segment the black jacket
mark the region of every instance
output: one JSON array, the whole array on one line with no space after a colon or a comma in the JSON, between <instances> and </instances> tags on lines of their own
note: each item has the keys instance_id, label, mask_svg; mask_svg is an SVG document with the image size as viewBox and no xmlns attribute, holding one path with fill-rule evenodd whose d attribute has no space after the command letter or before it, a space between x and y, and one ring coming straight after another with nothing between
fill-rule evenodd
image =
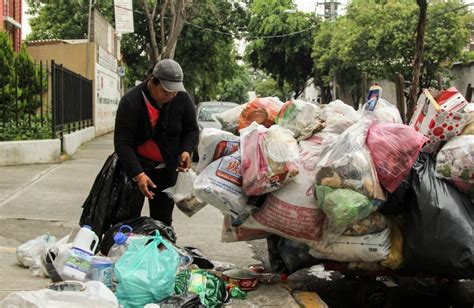
<instances>
[{"instance_id":1,"label":"black jacket","mask_svg":"<svg viewBox=\"0 0 474 308\"><path fill-rule=\"evenodd\" d=\"M191 154L197 145L199 136L199 130L196 118L195 107L189 95L184 92L179 92L170 103L164 104L160 111L160 115L154 130L151 125L142 92L146 95L149 101L156 106L149 93L147 87L147 83L143 82L130 90L123 96L119 104L115 121L114 146L120 161L124 167L127 174L131 177L133 177L144 171L143 166L144 163L140 161L136 153L137 147L152 137L156 141L162 153L163 159L167 166L167 170L174 183L177 174L176 169L179 163L179 157L184 150Z\"/></svg>"}]
</instances>

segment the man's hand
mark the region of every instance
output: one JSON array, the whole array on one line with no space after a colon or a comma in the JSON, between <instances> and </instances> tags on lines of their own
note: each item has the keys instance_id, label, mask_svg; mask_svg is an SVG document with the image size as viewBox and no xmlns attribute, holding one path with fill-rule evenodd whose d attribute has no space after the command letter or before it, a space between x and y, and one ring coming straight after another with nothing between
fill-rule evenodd
<instances>
[{"instance_id":1,"label":"man's hand","mask_svg":"<svg viewBox=\"0 0 474 308\"><path fill-rule=\"evenodd\" d=\"M186 171L191 168L191 162L190 153L189 153L185 151L185 152L182 153L180 157L180 162L178 168L179 171Z\"/></svg>"},{"instance_id":2,"label":"man's hand","mask_svg":"<svg viewBox=\"0 0 474 308\"><path fill-rule=\"evenodd\" d=\"M148 186L151 186L152 188L156 188L156 186L147 175L143 172L134 177L134 178L137 183L137 185L145 197L152 200L154 195L154 193L148 189Z\"/></svg>"}]
</instances>

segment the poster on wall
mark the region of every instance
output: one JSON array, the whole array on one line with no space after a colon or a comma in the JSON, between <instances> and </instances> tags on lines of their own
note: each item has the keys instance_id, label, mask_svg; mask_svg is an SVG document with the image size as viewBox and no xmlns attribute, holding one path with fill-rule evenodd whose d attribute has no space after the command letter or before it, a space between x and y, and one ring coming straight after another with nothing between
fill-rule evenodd
<instances>
[{"instance_id":1,"label":"poster on wall","mask_svg":"<svg viewBox=\"0 0 474 308\"><path fill-rule=\"evenodd\" d=\"M113 131L116 112L121 97L120 90L120 78L116 71L112 71L108 68L98 63L97 62L96 71L96 103L95 114L96 134L101 135Z\"/></svg>"}]
</instances>

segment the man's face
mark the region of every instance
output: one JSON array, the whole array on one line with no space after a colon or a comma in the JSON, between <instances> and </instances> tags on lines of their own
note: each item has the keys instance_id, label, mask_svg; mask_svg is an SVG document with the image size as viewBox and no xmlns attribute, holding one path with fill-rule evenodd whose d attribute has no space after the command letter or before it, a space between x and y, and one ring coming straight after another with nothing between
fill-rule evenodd
<instances>
[{"instance_id":1,"label":"man's face","mask_svg":"<svg viewBox=\"0 0 474 308\"><path fill-rule=\"evenodd\" d=\"M161 84L156 85L151 82L150 83L150 92L152 97L158 104L162 104L170 102L170 101L176 96L177 92L169 92L165 90Z\"/></svg>"}]
</instances>

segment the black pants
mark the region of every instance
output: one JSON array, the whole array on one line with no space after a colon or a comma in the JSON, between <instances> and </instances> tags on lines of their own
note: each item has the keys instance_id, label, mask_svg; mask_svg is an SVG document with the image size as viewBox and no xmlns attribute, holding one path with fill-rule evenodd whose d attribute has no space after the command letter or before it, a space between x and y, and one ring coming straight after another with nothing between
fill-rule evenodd
<instances>
[{"instance_id":1,"label":"black pants","mask_svg":"<svg viewBox=\"0 0 474 308\"><path fill-rule=\"evenodd\" d=\"M154 194L153 200L148 199L149 206L150 210L150 217L156 220L158 220L170 226L171 226L172 222L172 215L174 207L174 200L161 191L172 186L175 184L171 179L165 168L161 169L145 169L145 172L147 175L157 187L152 190ZM140 217L143 205L135 210L133 214L134 217Z\"/></svg>"}]
</instances>

